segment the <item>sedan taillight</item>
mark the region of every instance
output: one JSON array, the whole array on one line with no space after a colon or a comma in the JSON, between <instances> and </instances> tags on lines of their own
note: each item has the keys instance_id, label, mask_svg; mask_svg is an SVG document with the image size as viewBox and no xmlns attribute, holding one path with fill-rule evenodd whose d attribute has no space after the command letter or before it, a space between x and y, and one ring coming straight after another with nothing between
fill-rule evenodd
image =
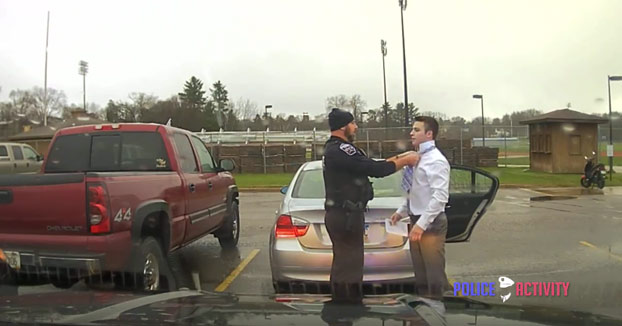
<instances>
[{"instance_id":1,"label":"sedan taillight","mask_svg":"<svg viewBox=\"0 0 622 326\"><path fill-rule=\"evenodd\" d=\"M309 228L309 223L303 220L297 218L293 218L289 215L280 215L277 221L276 225L275 234L276 238L293 238L300 237L304 236L307 232Z\"/></svg>"}]
</instances>

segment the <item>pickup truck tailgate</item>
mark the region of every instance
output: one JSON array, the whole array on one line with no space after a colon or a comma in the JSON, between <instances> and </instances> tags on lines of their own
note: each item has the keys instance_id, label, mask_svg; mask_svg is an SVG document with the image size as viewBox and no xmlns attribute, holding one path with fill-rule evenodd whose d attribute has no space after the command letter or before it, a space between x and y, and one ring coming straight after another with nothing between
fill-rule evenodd
<instances>
[{"instance_id":1,"label":"pickup truck tailgate","mask_svg":"<svg viewBox=\"0 0 622 326\"><path fill-rule=\"evenodd\" d=\"M86 211L86 194L85 175L81 173L72 173L68 174L48 174L0 176L0 233L15 234L77 235L83 235L88 233Z\"/></svg>"}]
</instances>

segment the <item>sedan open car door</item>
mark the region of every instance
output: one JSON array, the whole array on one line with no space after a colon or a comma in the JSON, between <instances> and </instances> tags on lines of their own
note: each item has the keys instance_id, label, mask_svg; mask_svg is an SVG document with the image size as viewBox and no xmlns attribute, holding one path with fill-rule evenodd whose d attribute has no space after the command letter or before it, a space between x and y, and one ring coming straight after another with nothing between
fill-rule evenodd
<instances>
[{"instance_id":1,"label":"sedan open car door","mask_svg":"<svg viewBox=\"0 0 622 326\"><path fill-rule=\"evenodd\" d=\"M485 171L476 168L457 165L452 165L451 170L449 196L449 201L446 207L446 213L448 220L448 229L446 242L461 242L468 241L475 226L479 221L493 201L499 188L499 181L497 177Z\"/></svg>"}]
</instances>

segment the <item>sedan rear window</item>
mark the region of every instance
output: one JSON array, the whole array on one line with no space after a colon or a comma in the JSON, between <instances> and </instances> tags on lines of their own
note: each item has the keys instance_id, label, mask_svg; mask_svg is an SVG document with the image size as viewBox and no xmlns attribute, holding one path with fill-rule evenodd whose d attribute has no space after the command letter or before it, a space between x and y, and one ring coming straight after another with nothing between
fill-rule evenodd
<instances>
[{"instance_id":1,"label":"sedan rear window","mask_svg":"<svg viewBox=\"0 0 622 326\"><path fill-rule=\"evenodd\" d=\"M167 153L162 139L159 133L151 132L123 132L117 133L104 132L100 133L67 135L58 137L50 150L48 160L45 167L45 173L66 172L78 172L99 171L103 172L116 171L170 171L170 165Z\"/></svg>"},{"instance_id":2,"label":"sedan rear window","mask_svg":"<svg viewBox=\"0 0 622 326\"><path fill-rule=\"evenodd\" d=\"M323 176L323 172L320 168L316 170L312 170L302 171L297 180L292 193L292 198L305 198L312 199L325 198L325 189ZM375 198L384 197L398 197L402 196L401 183L402 173L395 173L385 178L369 178L372 183Z\"/></svg>"}]
</instances>

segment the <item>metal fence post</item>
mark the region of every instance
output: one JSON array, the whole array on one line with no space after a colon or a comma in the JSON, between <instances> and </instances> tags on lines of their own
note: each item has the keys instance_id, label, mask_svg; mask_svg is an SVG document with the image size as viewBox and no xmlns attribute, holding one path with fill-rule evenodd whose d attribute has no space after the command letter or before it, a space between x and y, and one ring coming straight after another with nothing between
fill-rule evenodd
<instances>
[{"instance_id":1,"label":"metal fence post","mask_svg":"<svg viewBox=\"0 0 622 326\"><path fill-rule=\"evenodd\" d=\"M461 125L460 128L460 163L461 165L465 164L463 162L463 129Z\"/></svg>"},{"instance_id":2,"label":"metal fence post","mask_svg":"<svg viewBox=\"0 0 622 326\"><path fill-rule=\"evenodd\" d=\"M507 134L508 133L504 132L504 143L505 159L505 166L507 169L507 163L508 159L507 152Z\"/></svg>"},{"instance_id":3,"label":"metal fence post","mask_svg":"<svg viewBox=\"0 0 622 326\"><path fill-rule=\"evenodd\" d=\"M370 155L369 138L369 129L366 128L366 135L367 151L367 155Z\"/></svg>"},{"instance_id":4,"label":"metal fence post","mask_svg":"<svg viewBox=\"0 0 622 326\"><path fill-rule=\"evenodd\" d=\"M262 147L263 165L264 174L267 174L267 170L266 149L266 144L263 144Z\"/></svg>"},{"instance_id":5,"label":"metal fence post","mask_svg":"<svg viewBox=\"0 0 622 326\"><path fill-rule=\"evenodd\" d=\"M313 159L316 160L317 160L316 149L315 143L316 141L316 126L315 128L314 126L312 135L313 135L312 141L312 145Z\"/></svg>"}]
</instances>

